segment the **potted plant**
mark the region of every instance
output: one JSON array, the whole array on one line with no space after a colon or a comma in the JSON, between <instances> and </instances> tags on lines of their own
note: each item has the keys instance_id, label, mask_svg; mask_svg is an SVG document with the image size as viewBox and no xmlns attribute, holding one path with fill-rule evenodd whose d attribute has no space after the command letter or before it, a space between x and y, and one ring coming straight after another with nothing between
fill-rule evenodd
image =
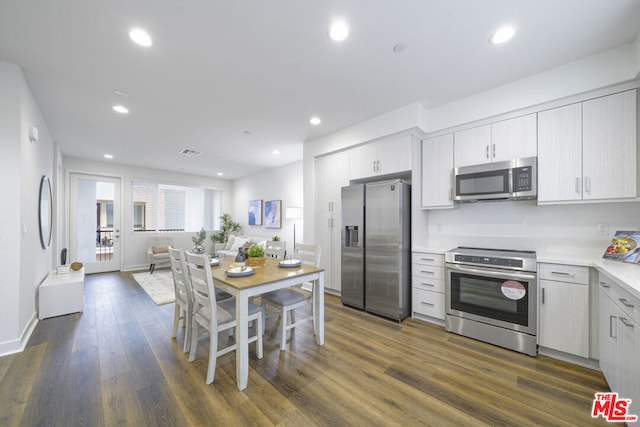
<instances>
[{"instance_id":1,"label":"potted plant","mask_svg":"<svg viewBox=\"0 0 640 427\"><path fill-rule=\"evenodd\" d=\"M233 221L230 215L225 213L220 217L221 221L221 229L217 232L213 233L210 237L214 243L226 243L230 235L240 230L241 227L239 223Z\"/></svg>"},{"instance_id":2,"label":"potted plant","mask_svg":"<svg viewBox=\"0 0 640 427\"><path fill-rule=\"evenodd\" d=\"M280 239L278 235L274 235L272 239L274 241L279 241Z\"/></svg>"},{"instance_id":3,"label":"potted plant","mask_svg":"<svg viewBox=\"0 0 640 427\"><path fill-rule=\"evenodd\" d=\"M205 241L206 237L206 231L202 227L200 231L196 233L196 235L192 237L192 242L194 243L194 247L192 248L192 252L196 254L201 254L205 253L205 249L203 245L201 244Z\"/></svg>"},{"instance_id":4,"label":"potted plant","mask_svg":"<svg viewBox=\"0 0 640 427\"><path fill-rule=\"evenodd\" d=\"M264 255L265 253L264 248L256 244L252 244L246 251L247 257L246 261L248 266L253 267L261 267L265 265L265 259Z\"/></svg>"}]
</instances>

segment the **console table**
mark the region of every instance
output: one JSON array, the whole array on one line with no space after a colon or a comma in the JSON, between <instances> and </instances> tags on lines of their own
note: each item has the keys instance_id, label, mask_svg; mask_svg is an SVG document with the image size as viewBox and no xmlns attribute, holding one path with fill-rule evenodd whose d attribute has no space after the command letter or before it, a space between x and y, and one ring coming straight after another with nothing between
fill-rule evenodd
<instances>
[{"instance_id":1,"label":"console table","mask_svg":"<svg viewBox=\"0 0 640 427\"><path fill-rule=\"evenodd\" d=\"M85 272L84 267L80 270L62 274L57 274L56 270L52 270L47 277L39 287L39 319L43 319L83 311L83 291Z\"/></svg>"}]
</instances>

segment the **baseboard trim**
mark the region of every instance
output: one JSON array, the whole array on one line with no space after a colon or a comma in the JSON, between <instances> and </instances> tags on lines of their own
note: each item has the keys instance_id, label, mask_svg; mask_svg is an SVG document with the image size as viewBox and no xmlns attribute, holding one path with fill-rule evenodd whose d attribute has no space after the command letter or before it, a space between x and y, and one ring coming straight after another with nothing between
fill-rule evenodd
<instances>
[{"instance_id":1,"label":"baseboard trim","mask_svg":"<svg viewBox=\"0 0 640 427\"><path fill-rule=\"evenodd\" d=\"M26 347L31 336L38 322L37 313L34 312L30 320L25 327L19 339L2 343L0 343L0 357L22 352Z\"/></svg>"}]
</instances>

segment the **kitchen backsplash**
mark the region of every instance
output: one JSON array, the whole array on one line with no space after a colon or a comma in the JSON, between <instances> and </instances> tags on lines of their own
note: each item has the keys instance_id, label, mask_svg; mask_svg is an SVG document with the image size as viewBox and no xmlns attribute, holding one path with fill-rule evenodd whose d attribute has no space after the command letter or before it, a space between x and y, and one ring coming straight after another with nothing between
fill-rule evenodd
<instances>
[{"instance_id":1,"label":"kitchen backsplash","mask_svg":"<svg viewBox=\"0 0 640 427\"><path fill-rule=\"evenodd\" d=\"M535 201L521 201L517 202L494 202L457 205L455 209L428 211L428 242L412 242L413 246L455 247L460 246L496 247L510 249L558 251L570 250L575 253L588 255L602 252L611 238L617 230L638 230L640 225L640 202L538 206ZM599 234L598 224L606 224L607 234Z\"/></svg>"}]
</instances>

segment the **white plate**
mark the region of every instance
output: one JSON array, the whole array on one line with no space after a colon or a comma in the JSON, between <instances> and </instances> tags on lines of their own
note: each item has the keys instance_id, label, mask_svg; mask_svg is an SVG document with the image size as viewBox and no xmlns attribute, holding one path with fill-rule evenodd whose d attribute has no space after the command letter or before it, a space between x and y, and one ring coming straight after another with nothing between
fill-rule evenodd
<instances>
[{"instance_id":1,"label":"white plate","mask_svg":"<svg viewBox=\"0 0 640 427\"><path fill-rule=\"evenodd\" d=\"M297 267L301 265L301 260L295 259L291 259L287 260L284 260L279 262L279 265L280 267L291 268Z\"/></svg>"},{"instance_id":2,"label":"white plate","mask_svg":"<svg viewBox=\"0 0 640 427\"><path fill-rule=\"evenodd\" d=\"M220 260L217 258L212 258L210 261L210 265L212 266L216 266L220 265Z\"/></svg>"},{"instance_id":3,"label":"white plate","mask_svg":"<svg viewBox=\"0 0 640 427\"><path fill-rule=\"evenodd\" d=\"M235 267L229 269L225 272L227 276L232 277L242 277L251 275L254 273L254 269L250 267Z\"/></svg>"}]
</instances>

